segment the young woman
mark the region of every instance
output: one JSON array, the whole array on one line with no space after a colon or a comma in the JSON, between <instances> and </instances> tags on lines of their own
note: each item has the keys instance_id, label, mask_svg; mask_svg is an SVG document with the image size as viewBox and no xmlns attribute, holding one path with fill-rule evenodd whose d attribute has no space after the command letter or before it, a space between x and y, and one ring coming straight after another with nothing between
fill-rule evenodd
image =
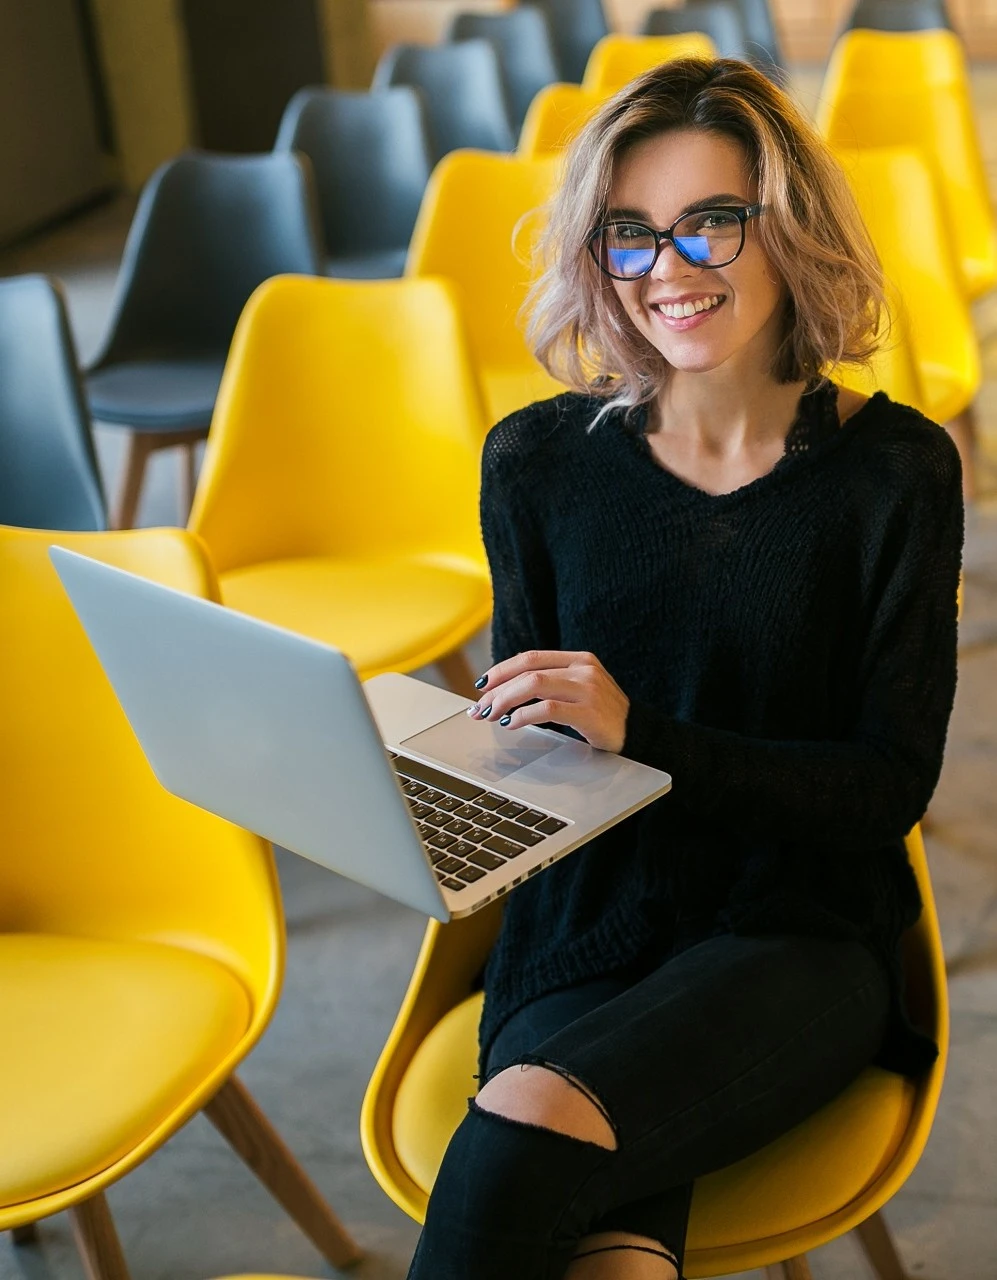
<instances>
[{"instance_id":1,"label":"young woman","mask_svg":"<svg viewBox=\"0 0 997 1280\"><path fill-rule=\"evenodd\" d=\"M481 1090L447 1150L410 1275L419 1280L671 1280L679 1273L693 1179L751 1153L816 1111L871 1062L912 1075L929 1063L935 1048L907 1022L899 979L898 942L921 908L903 837L923 814L939 774L956 673L956 597L963 527L958 455L944 432L908 407L839 390L826 374L873 351L883 298L877 261L838 168L788 97L744 63L690 60L665 64L612 98L574 144L546 234L546 268L533 297L532 336L540 360L575 391L525 409L492 429L483 455L482 524L494 582L493 659L471 716L514 727L543 722L673 774L672 792L512 893L485 976Z\"/></svg>"}]
</instances>

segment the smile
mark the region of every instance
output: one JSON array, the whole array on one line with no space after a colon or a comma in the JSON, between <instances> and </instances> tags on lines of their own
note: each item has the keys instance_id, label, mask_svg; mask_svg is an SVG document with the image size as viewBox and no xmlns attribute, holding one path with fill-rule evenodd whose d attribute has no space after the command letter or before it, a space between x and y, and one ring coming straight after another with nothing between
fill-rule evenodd
<instances>
[{"instance_id":1,"label":"smile","mask_svg":"<svg viewBox=\"0 0 997 1280\"><path fill-rule=\"evenodd\" d=\"M720 305L725 299L725 295L712 295L682 302L658 304L653 304L651 308L668 318L677 318L690 317L698 313L710 310Z\"/></svg>"}]
</instances>

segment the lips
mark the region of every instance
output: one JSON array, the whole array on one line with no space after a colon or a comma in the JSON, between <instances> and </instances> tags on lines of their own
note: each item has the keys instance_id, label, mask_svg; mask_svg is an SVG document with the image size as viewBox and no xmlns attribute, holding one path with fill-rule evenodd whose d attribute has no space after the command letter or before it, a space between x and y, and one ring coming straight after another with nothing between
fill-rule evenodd
<instances>
[{"instance_id":1,"label":"lips","mask_svg":"<svg viewBox=\"0 0 997 1280\"><path fill-rule=\"evenodd\" d=\"M658 312L667 318L675 319L691 317L702 312L711 310L719 306L726 299L724 294L713 294L685 300L669 301L651 304L651 309Z\"/></svg>"}]
</instances>

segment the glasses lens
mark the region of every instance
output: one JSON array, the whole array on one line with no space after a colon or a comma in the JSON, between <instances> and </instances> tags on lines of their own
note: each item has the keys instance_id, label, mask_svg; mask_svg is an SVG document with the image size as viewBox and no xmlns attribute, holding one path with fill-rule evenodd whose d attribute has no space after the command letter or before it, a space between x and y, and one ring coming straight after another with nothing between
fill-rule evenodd
<instances>
[{"instance_id":1,"label":"glasses lens","mask_svg":"<svg viewBox=\"0 0 997 1280\"><path fill-rule=\"evenodd\" d=\"M736 257L741 247L742 228L739 218L732 212L721 210L712 210L688 215L675 224L673 233L676 250L688 261L696 265L709 266L725 265Z\"/></svg>"},{"instance_id":2,"label":"glasses lens","mask_svg":"<svg viewBox=\"0 0 997 1280\"><path fill-rule=\"evenodd\" d=\"M614 277L624 279L634 279L646 274L653 264L657 247L654 235L647 227L632 223L614 223L602 228L596 238L597 260L604 270Z\"/></svg>"}]
</instances>

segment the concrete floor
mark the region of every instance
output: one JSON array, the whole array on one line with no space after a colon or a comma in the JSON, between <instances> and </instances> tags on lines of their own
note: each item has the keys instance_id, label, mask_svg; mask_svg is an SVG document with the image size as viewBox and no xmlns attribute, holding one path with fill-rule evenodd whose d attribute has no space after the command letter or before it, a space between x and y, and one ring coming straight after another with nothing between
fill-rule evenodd
<instances>
[{"instance_id":1,"label":"concrete floor","mask_svg":"<svg viewBox=\"0 0 997 1280\"><path fill-rule=\"evenodd\" d=\"M981 497L969 517L959 690L942 781L933 804L929 854L951 978L953 1045L947 1082L931 1141L915 1173L885 1211L911 1276L923 1280L990 1280L997 1275L997 559L997 299L990 298L976 308L986 379L981 395ZM291 855L278 854L288 925L288 968L282 1001L270 1029L241 1070L243 1080L369 1254L354 1274L361 1280L401 1280L414 1245L417 1229L386 1199L366 1169L357 1137L357 1118L365 1084L397 1010L424 926L415 914ZM316 1277L334 1274L200 1116L108 1194L134 1280L196 1280L241 1271L277 1272ZM99 342L131 205L120 200L0 256L0 276L38 269L53 272L65 281L80 354L85 361ZM0 1280L77 1280L83 1275L64 1215L43 1223L39 1245L19 1249L0 1238ZM167 454L154 459L140 516L143 525L177 522L176 463ZM853 1242L845 1237L810 1256L815 1280L863 1280L872 1274ZM992 185L997 192L997 127L997 69L973 74ZM100 460L113 493L122 457L120 434L98 428ZM487 638L482 634L470 646L472 663L487 665ZM801 97L813 99L816 77L799 78ZM8 1052L17 1049L8 1028Z\"/></svg>"}]
</instances>

